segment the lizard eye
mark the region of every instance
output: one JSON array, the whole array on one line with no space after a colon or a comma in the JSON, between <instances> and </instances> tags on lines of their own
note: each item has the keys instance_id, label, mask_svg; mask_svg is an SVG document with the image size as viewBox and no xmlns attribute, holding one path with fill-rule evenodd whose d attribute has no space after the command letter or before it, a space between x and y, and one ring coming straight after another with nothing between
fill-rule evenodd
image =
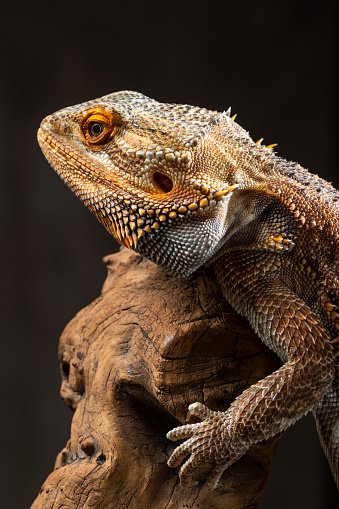
<instances>
[{"instance_id":1,"label":"lizard eye","mask_svg":"<svg viewBox=\"0 0 339 509\"><path fill-rule=\"evenodd\" d=\"M81 127L85 140L90 146L97 145L102 145L108 142L112 137L115 131L116 125L113 116L109 112L102 110L92 110L85 116L82 122Z\"/></svg>"},{"instance_id":2,"label":"lizard eye","mask_svg":"<svg viewBox=\"0 0 339 509\"><path fill-rule=\"evenodd\" d=\"M88 131L89 135L91 138L95 138L99 136L103 131L104 129L103 125L97 122L90 122L88 126Z\"/></svg>"}]
</instances>

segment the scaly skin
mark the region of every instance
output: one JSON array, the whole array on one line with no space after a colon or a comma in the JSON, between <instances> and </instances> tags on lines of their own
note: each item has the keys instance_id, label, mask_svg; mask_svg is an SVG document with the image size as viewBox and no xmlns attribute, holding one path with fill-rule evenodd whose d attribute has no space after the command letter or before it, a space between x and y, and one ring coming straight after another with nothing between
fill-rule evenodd
<instances>
[{"instance_id":1,"label":"scaly skin","mask_svg":"<svg viewBox=\"0 0 339 509\"><path fill-rule=\"evenodd\" d=\"M38 135L39 143L50 164L73 191L96 216L116 239L178 276L187 276L204 264L212 264L227 299L236 311L247 318L258 335L284 362L281 368L249 388L237 398L226 412L213 412L199 402L189 406L190 414L200 417L201 423L181 426L167 433L171 440L188 439L173 452L168 462L171 467L184 463L179 472L182 486L190 485L193 469L207 462L212 466L206 482L217 488L222 473L252 445L276 436L309 411L313 411L321 441L339 488L339 382L336 356L339 325L339 255L338 246L339 194L331 185L298 165L276 156L270 148L254 143L248 134L229 115L185 105L162 104L135 92L118 92L58 112L43 120Z\"/></svg>"}]
</instances>

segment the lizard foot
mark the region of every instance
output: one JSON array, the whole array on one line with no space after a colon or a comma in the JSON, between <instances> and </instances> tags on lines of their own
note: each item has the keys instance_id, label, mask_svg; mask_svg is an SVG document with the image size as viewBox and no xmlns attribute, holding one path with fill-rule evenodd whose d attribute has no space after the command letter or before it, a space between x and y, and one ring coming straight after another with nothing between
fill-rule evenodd
<instances>
[{"instance_id":1,"label":"lizard foot","mask_svg":"<svg viewBox=\"0 0 339 509\"><path fill-rule=\"evenodd\" d=\"M237 441L234 435L231 442L230 432L231 430L229 417L226 412L219 412L210 410L204 405L200 403L194 403L189 406L189 416L194 415L203 421L199 423L183 425L174 429L167 433L167 438L173 441L184 439L188 439L175 449L168 461L168 467L175 467L182 463L185 458L190 455L189 459L184 463L179 472L180 482L183 487L192 486L197 483L192 482L191 475L196 467L209 463L212 465L211 469L205 482L214 489L220 486L219 482L223 473L230 465L244 454L247 449L246 445Z\"/></svg>"}]
</instances>

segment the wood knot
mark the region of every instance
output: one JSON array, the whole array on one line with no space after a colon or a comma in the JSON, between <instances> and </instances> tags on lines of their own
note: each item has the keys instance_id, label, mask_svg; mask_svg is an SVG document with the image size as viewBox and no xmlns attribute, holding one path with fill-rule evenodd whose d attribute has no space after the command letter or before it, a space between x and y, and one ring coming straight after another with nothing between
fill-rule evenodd
<instances>
[{"instance_id":1,"label":"wood knot","mask_svg":"<svg viewBox=\"0 0 339 509\"><path fill-rule=\"evenodd\" d=\"M83 452L88 456L93 456L93 455L95 451L95 442L93 438L91 436L84 439L80 442L80 447Z\"/></svg>"}]
</instances>

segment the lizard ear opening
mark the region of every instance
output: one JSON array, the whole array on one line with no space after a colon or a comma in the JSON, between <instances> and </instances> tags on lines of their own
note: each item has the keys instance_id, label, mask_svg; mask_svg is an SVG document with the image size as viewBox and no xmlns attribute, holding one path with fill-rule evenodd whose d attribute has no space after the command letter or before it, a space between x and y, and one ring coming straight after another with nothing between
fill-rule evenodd
<instances>
[{"instance_id":1,"label":"lizard ear opening","mask_svg":"<svg viewBox=\"0 0 339 509\"><path fill-rule=\"evenodd\" d=\"M155 172L153 175L154 182L157 188L163 193L168 193L172 190L173 186L173 183L171 179L167 176L159 172Z\"/></svg>"}]
</instances>

